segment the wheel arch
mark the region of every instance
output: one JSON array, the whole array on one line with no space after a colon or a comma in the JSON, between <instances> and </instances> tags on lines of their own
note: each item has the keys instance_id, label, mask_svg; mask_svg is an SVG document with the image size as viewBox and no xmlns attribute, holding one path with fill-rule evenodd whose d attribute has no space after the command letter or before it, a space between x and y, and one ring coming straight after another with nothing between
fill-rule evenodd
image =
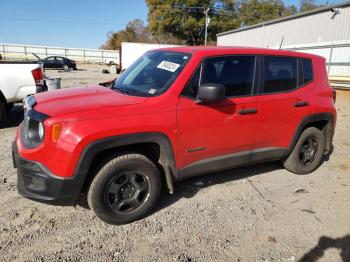
<instances>
[{"instance_id":1,"label":"wheel arch","mask_svg":"<svg viewBox=\"0 0 350 262\"><path fill-rule=\"evenodd\" d=\"M323 132L325 136L325 140L326 144L325 153L328 153L331 149L334 132L335 117L333 113L322 113L318 114L315 114L304 117L303 119L298 126L298 127L294 135L289 147L289 154L293 149L303 131L309 127L315 127L319 129Z\"/></svg>"},{"instance_id":2,"label":"wheel arch","mask_svg":"<svg viewBox=\"0 0 350 262\"><path fill-rule=\"evenodd\" d=\"M92 174L92 169L96 161L101 160L109 155L121 152L135 152L144 154L154 162L162 167L163 178L165 181L168 189L171 194L174 190L173 183L174 180L178 180L178 171L176 167L175 158L173 148L169 138L165 134L156 132L151 132L147 133L139 133L105 138L90 143L82 152L73 176L82 179L80 193L87 187ZM155 149L155 156L152 152L146 151L150 149Z\"/></svg>"},{"instance_id":3,"label":"wheel arch","mask_svg":"<svg viewBox=\"0 0 350 262\"><path fill-rule=\"evenodd\" d=\"M0 89L0 101L3 101L6 105L7 103L7 101L4 95Z\"/></svg>"}]
</instances>

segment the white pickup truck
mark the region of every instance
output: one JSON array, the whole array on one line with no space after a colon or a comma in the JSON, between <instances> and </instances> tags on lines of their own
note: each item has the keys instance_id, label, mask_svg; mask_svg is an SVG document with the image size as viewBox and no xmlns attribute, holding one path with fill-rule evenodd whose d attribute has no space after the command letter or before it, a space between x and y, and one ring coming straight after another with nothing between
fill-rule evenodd
<instances>
[{"instance_id":1,"label":"white pickup truck","mask_svg":"<svg viewBox=\"0 0 350 262\"><path fill-rule=\"evenodd\" d=\"M39 92L45 91L46 87L45 87L43 66L41 63L25 62L0 62L0 122L6 119L7 113L12 107L14 103L18 102L22 102L27 96L35 94Z\"/></svg>"}]
</instances>

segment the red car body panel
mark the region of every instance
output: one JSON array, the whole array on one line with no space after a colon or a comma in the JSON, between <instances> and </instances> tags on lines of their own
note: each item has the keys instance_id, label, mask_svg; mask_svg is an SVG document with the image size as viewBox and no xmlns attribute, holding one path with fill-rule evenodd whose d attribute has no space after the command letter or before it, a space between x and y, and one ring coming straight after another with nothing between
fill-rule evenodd
<instances>
[{"instance_id":1,"label":"red car body panel","mask_svg":"<svg viewBox=\"0 0 350 262\"><path fill-rule=\"evenodd\" d=\"M73 88L39 94L34 96L37 102L34 109L50 116L44 123L45 127L45 138L41 145L32 149L25 148L17 135L16 143L20 157L33 161L40 162L58 177L67 178L72 177L84 149L90 144L101 139L128 134L133 134L149 132L158 132L164 134L170 141L175 157L176 168L180 169L197 161L225 154L260 148L271 147L288 148L290 144L298 126L304 117L312 114L328 112L333 114L335 119L336 114L332 97L333 93L326 76L324 59L314 55L269 49L220 47L178 47L165 50L192 53L192 58L168 90L159 96L151 97L141 97L125 95L103 87L89 87ZM267 95L259 95L226 99L210 107L198 104L193 100L180 95L193 73L203 58L213 56L229 55L231 54L276 55L310 58L313 62L315 79L310 84L291 92ZM62 124L62 130L57 142L51 142L52 126L57 123ZM257 114L243 116L237 113L242 109L247 109L252 107L257 108ZM299 101L307 101L311 106L296 108L292 105ZM206 150L190 151L199 147L205 147Z\"/></svg>"}]
</instances>

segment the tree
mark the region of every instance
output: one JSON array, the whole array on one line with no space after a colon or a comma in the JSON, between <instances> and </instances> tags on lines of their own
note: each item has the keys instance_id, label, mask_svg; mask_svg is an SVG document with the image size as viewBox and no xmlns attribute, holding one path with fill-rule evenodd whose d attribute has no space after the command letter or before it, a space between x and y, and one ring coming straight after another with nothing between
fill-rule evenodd
<instances>
[{"instance_id":1,"label":"tree","mask_svg":"<svg viewBox=\"0 0 350 262\"><path fill-rule=\"evenodd\" d=\"M300 3L300 12L303 12L312 10L322 6L323 5L317 5L314 0L301 0Z\"/></svg>"},{"instance_id":2,"label":"tree","mask_svg":"<svg viewBox=\"0 0 350 262\"><path fill-rule=\"evenodd\" d=\"M204 11L209 8L209 16L211 20L208 30L208 38L209 42L215 42L218 33L251 25L294 14L298 12L297 8L293 5L287 6L280 0L146 0L148 8L148 26L146 27L141 19L137 19L129 22L124 30L108 33L106 42L101 48L118 49L122 41L136 42L199 45L204 44L205 20L205 16ZM312 0L301 0L300 7L300 11L305 11L320 7Z\"/></svg>"},{"instance_id":3,"label":"tree","mask_svg":"<svg viewBox=\"0 0 350 262\"><path fill-rule=\"evenodd\" d=\"M161 36L165 34L169 34L175 38L186 43L186 44L195 45L203 44L205 25L205 9L210 8L209 16L211 17L210 29L209 34L209 39L216 39L216 34L223 31L237 26L237 19L234 13L234 0L209 1L205 0L146 0L148 7L148 15L149 29L153 36Z\"/></svg>"},{"instance_id":4,"label":"tree","mask_svg":"<svg viewBox=\"0 0 350 262\"><path fill-rule=\"evenodd\" d=\"M100 47L102 49L108 49L117 50L120 48L121 42L151 42L152 40L152 36L148 31L147 27L145 26L143 21L139 19L134 19L136 20L131 21L127 24L125 29L117 32L108 32L107 36L107 40L105 44Z\"/></svg>"},{"instance_id":5,"label":"tree","mask_svg":"<svg viewBox=\"0 0 350 262\"><path fill-rule=\"evenodd\" d=\"M251 25L270 20L289 15L296 14L297 10L295 6L290 6L286 7L281 0L250 0L246 1L242 1L239 6L239 11L240 15L239 15L241 26Z\"/></svg>"},{"instance_id":6,"label":"tree","mask_svg":"<svg viewBox=\"0 0 350 262\"><path fill-rule=\"evenodd\" d=\"M209 1L205 0L146 0L148 7L148 15L149 29L153 36L161 36L165 34L170 34L188 44L193 45L203 44L204 40L205 20L204 10L210 7L209 15L211 19L208 31L208 36L209 40L216 41L216 34L221 32L238 28L241 26L254 24L288 15L294 14L298 11L295 6L285 6L281 0L213 0Z\"/></svg>"}]
</instances>

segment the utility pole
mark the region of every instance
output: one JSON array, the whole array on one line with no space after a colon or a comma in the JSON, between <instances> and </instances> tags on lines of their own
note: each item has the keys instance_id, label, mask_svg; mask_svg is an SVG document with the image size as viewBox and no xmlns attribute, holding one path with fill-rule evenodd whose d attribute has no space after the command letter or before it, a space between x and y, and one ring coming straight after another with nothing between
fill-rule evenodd
<instances>
[{"instance_id":1,"label":"utility pole","mask_svg":"<svg viewBox=\"0 0 350 262\"><path fill-rule=\"evenodd\" d=\"M208 13L210 9L211 8L207 8L204 12L205 16L205 45L207 45L207 31L210 21L210 16L209 18Z\"/></svg>"}]
</instances>

